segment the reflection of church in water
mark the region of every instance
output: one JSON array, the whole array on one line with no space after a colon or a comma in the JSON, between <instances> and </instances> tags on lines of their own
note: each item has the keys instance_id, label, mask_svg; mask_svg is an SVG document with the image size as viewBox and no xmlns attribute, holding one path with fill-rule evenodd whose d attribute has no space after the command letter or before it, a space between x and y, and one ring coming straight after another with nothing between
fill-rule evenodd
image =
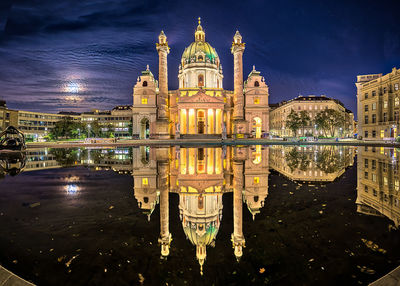
<instances>
[{"instance_id":1,"label":"reflection of church in water","mask_svg":"<svg viewBox=\"0 0 400 286\"><path fill-rule=\"evenodd\" d=\"M268 148L258 147L237 147L187 148L177 147L150 149L143 147L134 150L133 158L142 158L133 162L134 193L140 207L149 217L159 202L160 208L160 233L161 255L165 257L169 255L172 236L169 230L169 192L179 193L179 211L183 229L187 239L196 247L196 256L202 270L206 257L207 246L214 246L216 237L221 223L223 206L222 197L224 193L233 192L233 214L234 226L231 238L234 254L238 260L242 256L245 245L245 239L242 228L243 203L246 203L248 209L254 217L264 205L264 201L268 194L268 176L269 172L268 155Z\"/></svg>"}]
</instances>

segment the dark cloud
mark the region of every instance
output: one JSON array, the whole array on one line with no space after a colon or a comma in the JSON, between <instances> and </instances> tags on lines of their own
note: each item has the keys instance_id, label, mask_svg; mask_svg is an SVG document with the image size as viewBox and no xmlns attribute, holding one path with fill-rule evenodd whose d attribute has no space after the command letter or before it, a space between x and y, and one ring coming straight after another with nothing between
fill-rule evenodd
<instances>
[{"instance_id":1,"label":"dark cloud","mask_svg":"<svg viewBox=\"0 0 400 286\"><path fill-rule=\"evenodd\" d=\"M349 109L356 110L354 82L358 74L389 72L393 66L400 67L400 21L395 11L399 11L400 4L394 1L384 0L379 2L367 0L360 5L359 1L312 1L301 2L292 0L274 1L216 1L208 4L203 1L191 1L71 0L65 1L43 0L2 0L0 7L0 96L7 100L9 107L56 112L62 110L84 111L93 108L110 108L118 104L130 104L132 100L132 88L140 72L148 64L157 77L158 56L154 46L161 29L166 32L171 49L169 57L169 76L170 90L178 87L177 77L179 61L184 48L192 42L197 17L201 15L207 39L218 51L224 70L224 88L233 89L233 63L230 47L234 31L239 28L246 43L246 50L244 54L244 78L250 72L253 64L261 71L270 87L270 102L276 102L294 97L300 94L323 94L340 99ZM65 91L65 86L70 82L78 82L82 88L77 98Z\"/></svg>"}]
</instances>

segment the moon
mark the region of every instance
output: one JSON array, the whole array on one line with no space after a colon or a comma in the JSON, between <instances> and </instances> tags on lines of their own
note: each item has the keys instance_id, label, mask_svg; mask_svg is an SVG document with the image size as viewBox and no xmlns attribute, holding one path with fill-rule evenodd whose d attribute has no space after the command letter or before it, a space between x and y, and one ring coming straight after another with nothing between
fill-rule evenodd
<instances>
[{"instance_id":1,"label":"moon","mask_svg":"<svg viewBox=\"0 0 400 286\"><path fill-rule=\"evenodd\" d=\"M79 83L75 82L69 82L66 87L66 91L70 93L75 93L73 94L79 93L80 89L80 87Z\"/></svg>"}]
</instances>

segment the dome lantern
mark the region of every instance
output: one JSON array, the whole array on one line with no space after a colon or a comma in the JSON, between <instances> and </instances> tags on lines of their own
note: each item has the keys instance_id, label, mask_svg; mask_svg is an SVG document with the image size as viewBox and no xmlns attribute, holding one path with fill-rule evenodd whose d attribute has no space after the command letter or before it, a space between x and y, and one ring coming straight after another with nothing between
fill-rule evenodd
<instances>
[{"instance_id":1,"label":"dome lantern","mask_svg":"<svg viewBox=\"0 0 400 286\"><path fill-rule=\"evenodd\" d=\"M202 27L201 24L201 19L199 16L198 20L198 24L197 28L195 32L195 41L198 42L205 42L205 32L204 32Z\"/></svg>"}]
</instances>

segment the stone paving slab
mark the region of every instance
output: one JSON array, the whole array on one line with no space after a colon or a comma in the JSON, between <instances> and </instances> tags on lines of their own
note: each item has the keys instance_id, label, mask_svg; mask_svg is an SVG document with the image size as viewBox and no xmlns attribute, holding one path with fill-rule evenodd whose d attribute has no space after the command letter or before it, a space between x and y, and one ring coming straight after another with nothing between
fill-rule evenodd
<instances>
[{"instance_id":1,"label":"stone paving slab","mask_svg":"<svg viewBox=\"0 0 400 286\"><path fill-rule=\"evenodd\" d=\"M35 286L35 285L19 277L1 266L0 267L0 286Z\"/></svg>"},{"instance_id":2,"label":"stone paving slab","mask_svg":"<svg viewBox=\"0 0 400 286\"><path fill-rule=\"evenodd\" d=\"M398 267L386 275L377 280L369 285L372 286L399 286L400 284L400 266Z\"/></svg>"}]
</instances>

